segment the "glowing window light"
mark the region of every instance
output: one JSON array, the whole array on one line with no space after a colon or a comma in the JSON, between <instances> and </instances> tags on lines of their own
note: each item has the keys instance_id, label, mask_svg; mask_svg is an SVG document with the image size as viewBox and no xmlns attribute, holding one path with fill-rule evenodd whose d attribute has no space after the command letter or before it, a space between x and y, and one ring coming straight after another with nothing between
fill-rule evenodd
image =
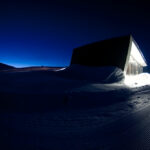
<instances>
[{"instance_id":1,"label":"glowing window light","mask_svg":"<svg viewBox=\"0 0 150 150\"><path fill-rule=\"evenodd\" d=\"M136 62L132 55L130 55L129 62L130 63L136 63Z\"/></svg>"},{"instance_id":2,"label":"glowing window light","mask_svg":"<svg viewBox=\"0 0 150 150\"><path fill-rule=\"evenodd\" d=\"M150 86L150 74L148 73L141 73L139 74L133 75L129 75L125 74L125 78L124 81L125 85L132 87L138 87L148 85ZM129 64L139 65L143 67L146 66L147 66L147 65L143 57L135 43L132 40L131 47L131 53L129 59Z\"/></svg>"},{"instance_id":3,"label":"glowing window light","mask_svg":"<svg viewBox=\"0 0 150 150\"><path fill-rule=\"evenodd\" d=\"M131 55L137 62L138 63L142 66L147 66L142 56L141 55L141 54L138 49L134 42L132 42L131 49Z\"/></svg>"}]
</instances>

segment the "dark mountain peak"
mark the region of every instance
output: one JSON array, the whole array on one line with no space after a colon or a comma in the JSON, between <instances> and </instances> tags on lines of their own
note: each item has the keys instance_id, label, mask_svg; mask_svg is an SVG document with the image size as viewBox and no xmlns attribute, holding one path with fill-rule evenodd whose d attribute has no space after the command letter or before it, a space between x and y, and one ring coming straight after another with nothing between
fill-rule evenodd
<instances>
[{"instance_id":1,"label":"dark mountain peak","mask_svg":"<svg viewBox=\"0 0 150 150\"><path fill-rule=\"evenodd\" d=\"M14 69L16 67L11 66L6 64L0 63L0 71L3 70Z\"/></svg>"}]
</instances>

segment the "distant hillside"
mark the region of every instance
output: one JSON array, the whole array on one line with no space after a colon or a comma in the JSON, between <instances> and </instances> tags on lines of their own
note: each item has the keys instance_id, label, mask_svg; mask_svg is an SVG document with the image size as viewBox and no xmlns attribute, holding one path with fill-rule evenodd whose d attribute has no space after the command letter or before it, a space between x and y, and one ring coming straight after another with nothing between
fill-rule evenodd
<instances>
[{"instance_id":1,"label":"distant hillside","mask_svg":"<svg viewBox=\"0 0 150 150\"><path fill-rule=\"evenodd\" d=\"M0 71L3 70L14 69L16 67L11 66L6 64L0 63Z\"/></svg>"}]
</instances>

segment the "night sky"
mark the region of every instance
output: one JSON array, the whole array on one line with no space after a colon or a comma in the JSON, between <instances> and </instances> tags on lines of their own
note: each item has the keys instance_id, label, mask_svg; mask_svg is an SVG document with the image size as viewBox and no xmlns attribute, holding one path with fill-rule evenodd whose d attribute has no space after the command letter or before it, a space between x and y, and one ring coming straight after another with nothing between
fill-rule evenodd
<instances>
[{"instance_id":1,"label":"night sky","mask_svg":"<svg viewBox=\"0 0 150 150\"><path fill-rule=\"evenodd\" d=\"M6 1L0 2L0 62L9 64L17 67L30 66L68 66L70 62L73 48L86 44L105 39L117 36L132 34L142 51L149 65L150 61L150 11L148 3L146 1L138 2L133 0L127 1L100 1L90 0L92 1L72 0L68 1L64 0L43 0L39 1L27 0L13 0L9 1L5 0Z\"/></svg>"}]
</instances>

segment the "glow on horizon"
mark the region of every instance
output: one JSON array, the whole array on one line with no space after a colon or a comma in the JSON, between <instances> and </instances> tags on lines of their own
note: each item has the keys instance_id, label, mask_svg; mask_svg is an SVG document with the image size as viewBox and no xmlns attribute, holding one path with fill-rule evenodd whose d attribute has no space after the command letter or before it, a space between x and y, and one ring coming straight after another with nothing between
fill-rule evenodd
<instances>
[{"instance_id":1,"label":"glow on horizon","mask_svg":"<svg viewBox=\"0 0 150 150\"><path fill-rule=\"evenodd\" d=\"M26 63L20 62L6 61L4 61L0 62L8 65L13 66L17 68L29 67L36 66L34 67L38 66L37 67L43 66L56 67L65 67L68 65L60 65L59 63L53 62L49 63L51 62L48 63L44 62L46 63L40 62L32 62Z\"/></svg>"}]
</instances>

